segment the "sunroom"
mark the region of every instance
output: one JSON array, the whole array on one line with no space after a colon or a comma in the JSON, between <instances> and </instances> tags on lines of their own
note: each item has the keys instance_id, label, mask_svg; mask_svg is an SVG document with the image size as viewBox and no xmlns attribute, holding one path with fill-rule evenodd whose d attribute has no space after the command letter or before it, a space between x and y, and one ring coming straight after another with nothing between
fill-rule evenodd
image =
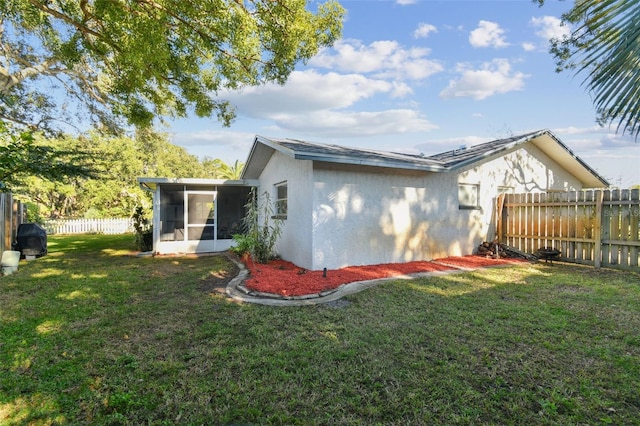
<instances>
[{"instance_id":1,"label":"sunroom","mask_svg":"<svg viewBox=\"0 0 640 426\"><path fill-rule=\"evenodd\" d=\"M251 188L258 186L258 180L240 180L205 179L147 178L138 178L140 187L153 193L153 253L158 254L185 253L203 253L229 250L233 243L233 235L240 232L242 220L245 214L245 208Z\"/></svg>"}]
</instances>

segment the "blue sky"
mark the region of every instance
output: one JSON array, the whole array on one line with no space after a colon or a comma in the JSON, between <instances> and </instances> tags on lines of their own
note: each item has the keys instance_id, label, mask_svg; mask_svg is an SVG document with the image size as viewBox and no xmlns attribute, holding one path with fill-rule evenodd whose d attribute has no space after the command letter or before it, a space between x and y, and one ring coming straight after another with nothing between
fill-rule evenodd
<instances>
[{"instance_id":1,"label":"blue sky","mask_svg":"<svg viewBox=\"0 0 640 426\"><path fill-rule=\"evenodd\" d=\"M388 0L384 1L342 0L347 13L342 39L331 48L324 50L306 64L298 66L285 86L269 85L247 88L240 92L220 94L236 106L238 117L229 129L214 120L194 119L175 121L167 129L175 144L185 147L191 154L221 159L227 162L245 161L255 134L382 150L430 154L540 129L549 128L578 155L614 185L624 188L640 183L640 144L631 137L616 135L614 130L597 126L591 98L582 84L583 76L556 72L553 58L548 52L548 39L570 30L560 25L560 16L574 2L550 0L541 8L529 0L469 1Z\"/></svg>"}]
</instances>

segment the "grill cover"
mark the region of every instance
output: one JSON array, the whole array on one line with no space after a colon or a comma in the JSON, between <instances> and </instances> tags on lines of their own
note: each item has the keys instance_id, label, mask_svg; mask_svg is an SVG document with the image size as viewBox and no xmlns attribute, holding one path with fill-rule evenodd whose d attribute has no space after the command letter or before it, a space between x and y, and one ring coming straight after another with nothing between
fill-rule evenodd
<instances>
[{"instance_id":1,"label":"grill cover","mask_svg":"<svg viewBox=\"0 0 640 426\"><path fill-rule=\"evenodd\" d=\"M16 248L21 252L22 256L42 256L47 254L47 237L46 230L36 223L25 223L19 225L16 240Z\"/></svg>"}]
</instances>

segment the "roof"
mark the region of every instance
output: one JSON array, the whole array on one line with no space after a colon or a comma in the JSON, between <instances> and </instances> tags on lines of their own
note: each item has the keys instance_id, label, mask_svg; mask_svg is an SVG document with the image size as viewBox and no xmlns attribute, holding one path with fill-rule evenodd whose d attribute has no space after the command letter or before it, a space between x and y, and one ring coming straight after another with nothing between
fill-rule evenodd
<instances>
[{"instance_id":1,"label":"roof","mask_svg":"<svg viewBox=\"0 0 640 426\"><path fill-rule=\"evenodd\" d=\"M138 177L137 180L140 187L145 190L155 190L158 185L167 185L174 184L178 185L209 186L258 186L258 181L249 179L233 180L217 179L195 178L168 178L146 177Z\"/></svg>"},{"instance_id":2,"label":"roof","mask_svg":"<svg viewBox=\"0 0 640 426\"><path fill-rule=\"evenodd\" d=\"M278 151L298 160L308 160L335 163L414 170L435 171L444 171L444 167L440 161L418 156L389 152L346 147L337 145L329 145L309 142L293 139L277 139L257 136L241 176L257 178L274 151Z\"/></svg>"},{"instance_id":3,"label":"roof","mask_svg":"<svg viewBox=\"0 0 640 426\"><path fill-rule=\"evenodd\" d=\"M257 179L275 151L280 152L294 159L389 168L435 172L444 172L457 170L512 151L527 143L531 143L579 179L587 187L595 187L610 186L607 181L577 156L550 131L545 129L517 136L495 140L470 147L453 150L430 156L393 152L380 151L308 142L294 139L279 139L256 136L254 143L242 173L242 177Z\"/></svg>"}]
</instances>

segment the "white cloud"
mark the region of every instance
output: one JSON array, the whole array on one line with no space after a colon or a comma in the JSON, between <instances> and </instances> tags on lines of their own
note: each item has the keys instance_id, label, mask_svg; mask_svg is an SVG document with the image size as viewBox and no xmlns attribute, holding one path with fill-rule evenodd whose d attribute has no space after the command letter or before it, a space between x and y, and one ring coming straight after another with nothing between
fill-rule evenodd
<instances>
[{"instance_id":1,"label":"white cloud","mask_svg":"<svg viewBox=\"0 0 640 426\"><path fill-rule=\"evenodd\" d=\"M522 48L527 52L536 50L536 46L534 43L528 42L523 42L522 44Z\"/></svg>"},{"instance_id":2,"label":"white cloud","mask_svg":"<svg viewBox=\"0 0 640 426\"><path fill-rule=\"evenodd\" d=\"M571 30L568 25L563 25L561 20L559 18L552 16L545 16L541 17L532 17L529 23L538 30L534 33L546 42L553 38L561 39L570 36Z\"/></svg>"},{"instance_id":3,"label":"white cloud","mask_svg":"<svg viewBox=\"0 0 640 426\"><path fill-rule=\"evenodd\" d=\"M219 158L228 163L232 163L236 160L244 161L251 147L255 133L233 131L229 130L201 130L190 132L178 132L172 135L172 143L176 144L185 148L191 154L201 158L206 157Z\"/></svg>"},{"instance_id":4,"label":"white cloud","mask_svg":"<svg viewBox=\"0 0 640 426\"><path fill-rule=\"evenodd\" d=\"M420 23L417 28L414 32L414 38L425 38L429 36L429 34L437 32L437 28L433 25L424 23Z\"/></svg>"},{"instance_id":5,"label":"white cloud","mask_svg":"<svg viewBox=\"0 0 640 426\"><path fill-rule=\"evenodd\" d=\"M495 22L480 20L478 27L470 32L469 39L470 44L474 47L490 47L499 48L509 46L509 43L506 42L504 36L505 31Z\"/></svg>"},{"instance_id":6,"label":"white cloud","mask_svg":"<svg viewBox=\"0 0 640 426\"><path fill-rule=\"evenodd\" d=\"M396 4L403 5L409 5L417 3L417 0L396 0Z\"/></svg>"},{"instance_id":7,"label":"white cloud","mask_svg":"<svg viewBox=\"0 0 640 426\"><path fill-rule=\"evenodd\" d=\"M280 113L295 112L301 114L311 111L345 108L349 107L358 102L379 94L384 94L394 97L401 97L411 93L411 88L402 82L394 82L378 79L370 79L365 76L356 74L343 74L333 73L321 74L314 70L294 71L285 85L270 84L254 87L249 87L240 92L231 92L220 96L230 101L237 109L239 114L255 118L270 118Z\"/></svg>"},{"instance_id":8,"label":"white cloud","mask_svg":"<svg viewBox=\"0 0 640 426\"><path fill-rule=\"evenodd\" d=\"M341 74L333 73L321 74L314 70L294 71L285 85L268 84L263 86L247 88L241 92L228 93L223 97L236 106L239 116L271 121L276 125L276 130L288 133L327 137L353 137L382 134L397 134L411 132L424 132L436 127L415 109L410 108L392 109L380 111L345 111L356 103L380 94L393 97L411 93L411 89L404 83L370 78L356 74Z\"/></svg>"},{"instance_id":9,"label":"white cloud","mask_svg":"<svg viewBox=\"0 0 640 426\"><path fill-rule=\"evenodd\" d=\"M622 134L616 134L615 129L610 128L597 125L586 127L579 127L571 126L563 128L558 128L552 129L553 133L559 136L563 135L561 139L571 141L572 145L578 146L583 149L588 147L591 148L597 147L602 148L617 148L636 147L640 151L640 147L633 136Z\"/></svg>"},{"instance_id":10,"label":"white cloud","mask_svg":"<svg viewBox=\"0 0 640 426\"><path fill-rule=\"evenodd\" d=\"M309 66L321 67L346 72L369 74L381 78L390 78L398 80L420 80L443 70L442 64L425 58L430 54L430 49L422 48L412 48L406 49L400 46L398 42L385 40L376 42L366 45L357 40L344 40L336 42L332 49L325 49L309 61Z\"/></svg>"},{"instance_id":11,"label":"white cloud","mask_svg":"<svg viewBox=\"0 0 640 426\"><path fill-rule=\"evenodd\" d=\"M438 127L430 122L417 111L408 109L394 109L383 111L369 112L365 111L355 112L320 111L305 115L295 114L283 114L275 120L278 126L289 131L299 132L324 137L357 137L387 134L396 134L412 132L422 132L434 129Z\"/></svg>"},{"instance_id":12,"label":"white cloud","mask_svg":"<svg viewBox=\"0 0 640 426\"><path fill-rule=\"evenodd\" d=\"M591 134L601 134L607 132L605 128L598 125L594 125L594 126L578 128L579 127L571 126L563 128L558 128L552 129L552 133L559 135Z\"/></svg>"},{"instance_id":13,"label":"white cloud","mask_svg":"<svg viewBox=\"0 0 640 426\"><path fill-rule=\"evenodd\" d=\"M477 100L481 100L496 94L501 94L517 90L521 90L524 86L524 80L529 76L520 72L515 72L511 69L511 65L507 59L494 59L493 61L485 63L478 69L471 69L468 64L458 64L457 69L461 76L456 80L450 80L448 87L441 91L440 97L445 99L459 97L470 97Z\"/></svg>"}]
</instances>

